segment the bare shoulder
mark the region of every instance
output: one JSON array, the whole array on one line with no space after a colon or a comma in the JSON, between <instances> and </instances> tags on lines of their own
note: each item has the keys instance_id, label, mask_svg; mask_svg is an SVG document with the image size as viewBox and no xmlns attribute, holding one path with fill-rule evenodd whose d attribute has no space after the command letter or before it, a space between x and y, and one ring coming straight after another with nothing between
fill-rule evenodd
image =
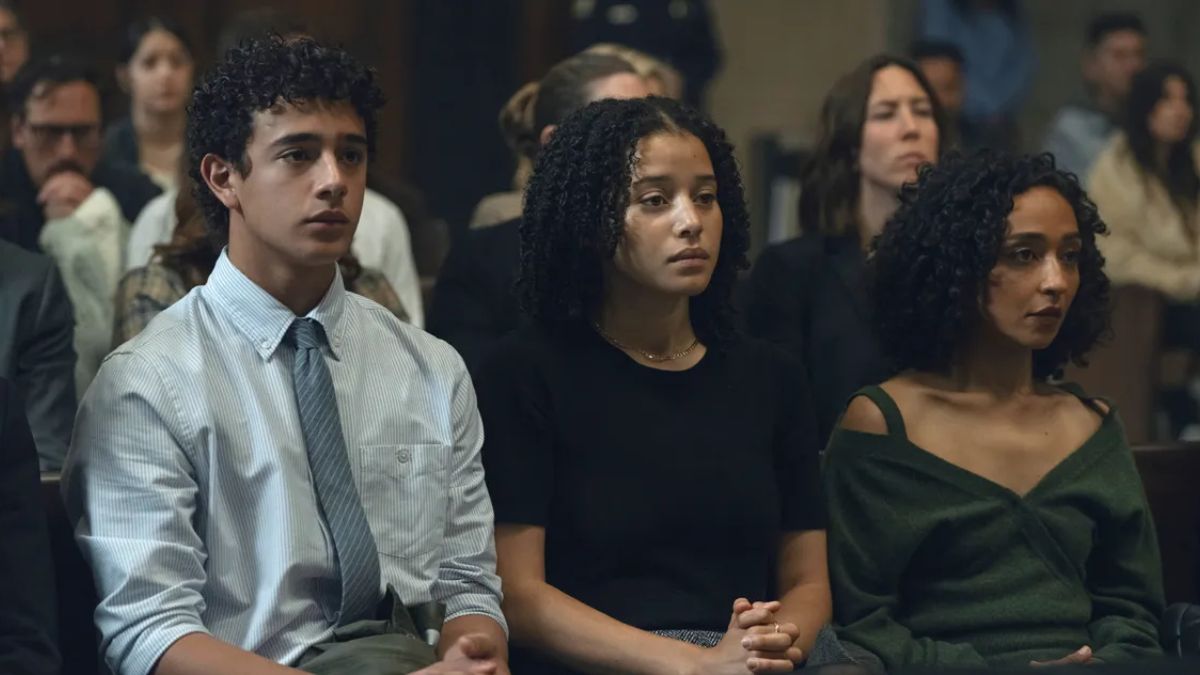
<instances>
[{"instance_id":1,"label":"bare shoulder","mask_svg":"<svg viewBox=\"0 0 1200 675\"><path fill-rule=\"evenodd\" d=\"M847 430L886 436L888 430L884 415L875 402L865 396L856 396L850 402L839 424L840 428Z\"/></svg>"},{"instance_id":2,"label":"bare shoulder","mask_svg":"<svg viewBox=\"0 0 1200 675\"><path fill-rule=\"evenodd\" d=\"M1108 416L1111 410L1111 405L1103 399L1088 396L1074 385L1058 386L1046 385L1046 389L1057 402L1059 409L1081 420L1094 424L1102 423L1104 417Z\"/></svg>"}]
</instances>

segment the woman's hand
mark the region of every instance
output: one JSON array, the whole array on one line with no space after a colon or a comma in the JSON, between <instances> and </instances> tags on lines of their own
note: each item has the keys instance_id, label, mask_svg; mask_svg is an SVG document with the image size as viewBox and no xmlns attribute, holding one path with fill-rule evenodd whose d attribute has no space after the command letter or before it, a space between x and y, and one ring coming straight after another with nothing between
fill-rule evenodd
<instances>
[{"instance_id":1,"label":"woman's hand","mask_svg":"<svg viewBox=\"0 0 1200 675\"><path fill-rule=\"evenodd\" d=\"M802 653L794 645L800 633L793 623L777 624L774 620L774 614L781 606L776 601L751 603L743 597L734 602L733 612L727 631L722 639L715 647L702 651L693 669L694 674L715 675L755 673L781 673L792 672L796 661L802 659Z\"/></svg>"},{"instance_id":2,"label":"woman's hand","mask_svg":"<svg viewBox=\"0 0 1200 675\"><path fill-rule=\"evenodd\" d=\"M747 668L753 672L778 672L770 662L785 660L795 666L802 662L805 655L798 645L800 634L799 628L792 622L779 623L774 615L780 605L779 601L769 603L754 603L753 610L762 607L770 610L770 616L763 622L749 627L741 641L741 645L748 655Z\"/></svg>"}]
</instances>

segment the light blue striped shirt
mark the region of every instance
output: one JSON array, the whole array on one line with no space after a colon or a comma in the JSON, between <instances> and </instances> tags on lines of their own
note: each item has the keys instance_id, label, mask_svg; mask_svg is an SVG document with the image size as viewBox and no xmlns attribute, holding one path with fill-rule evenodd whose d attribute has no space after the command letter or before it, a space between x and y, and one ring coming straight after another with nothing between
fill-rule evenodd
<instances>
[{"instance_id":1,"label":"light blue striped shirt","mask_svg":"<svg viewBox=\"0 0 1200 675\"><path fill-rule=\"evenodd\" d=\"M154 319L144 332L109 355L81 405L64 476L64 492L79 544L94 570L100 601L96 614L105 659L116 674L142 675L151 671L164 651L182 636L199 631L281 663L291 664L309 647L330 637L339 599L331 537L320 514L298 418L292 380L294 350L281 342L294 314L242 274L223 254L208 281ZM391 582L407 604L436 600L447 604L447 620L466 614L485 614L503 625L493 539L493 515L480 460L482 430L471 383L458 353L443 342L396 319L386 308L344 290L340 276L309 316L322 324L331 340L326 352L354 477L380 556L381 590Z\"/></svg>"}]
</instances>

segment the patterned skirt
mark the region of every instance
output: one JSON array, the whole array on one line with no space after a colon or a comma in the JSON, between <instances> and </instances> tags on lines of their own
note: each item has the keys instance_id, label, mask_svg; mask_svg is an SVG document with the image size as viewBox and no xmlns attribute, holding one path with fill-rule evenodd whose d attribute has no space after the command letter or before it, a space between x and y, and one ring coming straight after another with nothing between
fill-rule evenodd
<instances>
[{"instance_id":1,"label":"patterned skirt","mask_svg":"<svg viewBox=\"0 0 1200 675\"><path fill-rule=\"evenodd\" d=\"M654 634L700 646L708 648L715 647L723 636L723 633L712 631L682 629L678 630L670 629L653 631Z\"/></svg>"}]
</instances>

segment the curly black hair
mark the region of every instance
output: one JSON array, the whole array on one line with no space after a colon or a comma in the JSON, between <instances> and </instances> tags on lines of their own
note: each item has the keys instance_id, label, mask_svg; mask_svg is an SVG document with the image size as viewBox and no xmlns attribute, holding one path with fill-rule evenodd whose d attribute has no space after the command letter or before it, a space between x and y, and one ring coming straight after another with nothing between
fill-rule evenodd
<instances>
[{"instance_id":1,"label":"curly black hair","mask_svg":"<svg viewBox=\"0 0 1200 675\"><path fill-rule=\"evenodd\" d=\"M349 102L363 120L369 156L373 156L377 126L376 113L385 100L376 82L375 73L342 49L325 46L309 38L269 37L245 41L227 52L224 60L205 76L195 89L188 110L187 137L189 172L195 197L203 213L212 239L222 242L228 238L229 211L208 189L200 173L201 159L210 153L229 161L243 174L249 173L245 152L253 130L253 113L269 109L280 102L293 103L309 101Z\"/></svg>"},{"instance_id":2,"label":"curly black hair","mask_svg":"<svg viewBox=\"0 0 1200 675\"><path fill-rule=\"evenodd\" d=\"M966 156L954 152L936 166L923 167L916 183L902 187L899 208L872 245L867 274L876 328L881 344L897 370L913 369L930 372L945 372L982 319L980 301L990 273L997 262L1015 197L1038 185L1052 188L1062 195L1074 210L1082 241L1079 263L1080 287L1057 335L1049 346L1034 353L1033 376L1040 381L1057 375L1068 361L1086 366L1085 355L1108 331L1110 310L1109 281L1103 270L1104 260L1096 245L1096 237L1108 232L1094 205L1073 175L1057 169L1052 154L1014 156L984 150Z\"/></svg>"},{"instance_id":3,"label":"curly black hair","mask_svg":"<svg viewBox=\"0 0 1200 675\"><path fill-rule=\"evenodd\" d=\"M521 226L521 270L518 286L523 309L542 325L554 325L585 318L603 301L603 262L612 258L625 229L624 215L629 202L629 191L639 140L660 132L692 134L704 144L712 162L717 182L717 199L724 219L719 256L708 288L691 299L691 319L698 338L717 349L728 341L733 329L731 293L739 270L748 267L749 219L739 169L724 131L694 109L664 97L597 101L567 117L540 154L526 191Z\"/></svg>"}]
</instances>

